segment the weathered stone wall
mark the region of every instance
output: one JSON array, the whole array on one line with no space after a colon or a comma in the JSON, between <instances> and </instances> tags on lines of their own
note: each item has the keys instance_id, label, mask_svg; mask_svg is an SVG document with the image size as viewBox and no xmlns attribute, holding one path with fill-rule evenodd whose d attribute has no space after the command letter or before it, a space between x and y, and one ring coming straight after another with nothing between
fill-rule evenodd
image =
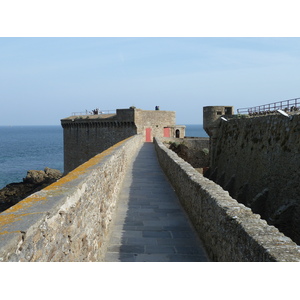
<instances>
[{"instance_id":1,"label":"weathered stone wall","mask_svg":"<svg viewBox=\"0 0 300 300\"><path fill-rule=\"evenodd\" d=\"M158 110L148 111L137 109L135 111L135 123L138 129L137 133L145 136L145 132L146 128L152 128L152 137L163 137L164 131L164 127L169 126L175 126L176 122L175 118L175 112L173 111L164 111Z\"/></svg>"},{"instance_id":2,"label":"weathered stone wall","mask_svg":"<svg viewBox=\"0 0 300 300\"><path fill-rule=\"evenodd\" d=\"M141 147L143 140L141 136L136 135L115 145L91 159L48 187L28 197L14 206L0 214L0 261L53 261L57 262L64 261L102 261L106 248L108 230L115 207L119 191L128 163L132 158L135 152Z\"/></svg>"},{"instance_id":3,"label":"weathered stone wall","mask_svg":"<svg viewBox=\"0 0 300 300\"><path fill-rule=\"evenodd\" d=\"M228 191L232 197L250 207L254 212L259 214L268 222L293 239L296 243L300 244L300 170L300 115L295 114L292 120L279 114L274 115L237 119L231 119L227 122L220 122L215 138L215 144L212 150L211 173L209 177Z\"/></svg>"},{"instance_id":4,"label":"weathered stone wall","mask_svg":"<svg viewBox=\"0 0 300 300\"><path fill-rule=\"evenodd\" d=\"M137 130L133 122L103 121L88 120L77 120L73 122L61 122L64 129L64 173L66 174L92 157L119 142L127 138L136 134Z\"/></svg>"},{"instance_id":5,"label":"weathered stone wall","mask_svg":"<svg viewBox=\"0 0 300 300\"><path fill-rule=\"evenodd\" d=\"M156 150L158 154L159 161L162 167L173 186L182 204L205 246L207 252L211 260L216 261L245 262L292 261L300 261L300 256L299 247L289 238L280 232L274 226L270 226L256 214L252 213L251 209L238 202L230 196L228 192L223 190L220 186L200 174L189 164L181 159L172 151L166 148L161 141L155 139Z\"/></svg>"}]
</instances>

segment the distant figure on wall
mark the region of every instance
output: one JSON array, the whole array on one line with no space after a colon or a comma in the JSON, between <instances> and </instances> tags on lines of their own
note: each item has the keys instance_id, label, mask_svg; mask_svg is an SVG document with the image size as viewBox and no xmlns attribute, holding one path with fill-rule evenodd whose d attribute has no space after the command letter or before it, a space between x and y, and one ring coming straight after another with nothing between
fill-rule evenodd
<instances>
[{"instance_id":1,"label":"distant figure on wall","mask_svg":"<svg viewBox=\"0 0 300 300\"><path fill-rule=\"evenodd\" d=\"M99 109L97 108L95 109L93 109L92 112L94 115L98 115L99 113Z\"/></svg>"},{"instance_id":2,"label":"distant figure on wall","mask_svg":"<svg viewBox=\"0 0 300 300\"><path fill-rule=\"evenodd\" d=\"M155 110L159 110L159 106L155 106Z\"/></svg>"}]
</instances>

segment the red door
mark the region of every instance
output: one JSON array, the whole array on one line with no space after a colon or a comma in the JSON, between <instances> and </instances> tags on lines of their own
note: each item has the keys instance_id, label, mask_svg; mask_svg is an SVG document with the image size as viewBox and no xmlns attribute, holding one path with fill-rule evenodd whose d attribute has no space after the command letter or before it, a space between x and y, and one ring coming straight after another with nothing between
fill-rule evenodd
<instances>
[{"instance_id":1,"label":"red door","mask_svg":"<svg viewBox=\"0 0 300 300\"><path fill-rule=\"evenodd\" d=\"M170 137L170 128L166 127L164 129L164 137Z\"/></svg>"},{"instance_id":2,"label":"red door","mask_svg":"<svg viewBox=\"0 0 300 300\"><path fill-rule=\"evenodd\" d=\"M152 128L146 128L146 142L152 142Z\"/></svg>"}]
</instances>

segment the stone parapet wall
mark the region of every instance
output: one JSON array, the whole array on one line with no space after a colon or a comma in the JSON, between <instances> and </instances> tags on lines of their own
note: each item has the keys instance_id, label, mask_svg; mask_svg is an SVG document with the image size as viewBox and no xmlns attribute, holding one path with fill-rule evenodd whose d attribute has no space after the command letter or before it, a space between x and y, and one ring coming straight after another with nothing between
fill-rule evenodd
<instances>
[{"instance_id":1,"label":"stone parapet wall","mask_svg":"<svg viewBox=\"0 0 300 300\"><path fill-rule=\"evenodd\" d=\"M284 262L286 261L291 262L300 261L300 256L299 247L289 238L280 232L273 226L269 226L266 221L262 220L259 215L252 213L251 209L238 202L230 196L228 192L223 190L220 186L200 174L189 164L181 159L173 152L165 147L159 139L155 139L155 144L159 162L174 188L184 208L205 246L207 252L211 260L215 261L232 262L268 262L277 261Z\"/></svg>"},{"instance_id":2,"label":"stone parapet wall","mask_svg":"<svg viewBox=\"0 0 300 300\"><path fill-rule=\"evenodd\" d=\"M102 261L106 250L108 232L120 188L128 163L141 146L143 142L142 136L136 135L119 143L97 155L48 187L26 198L14 206L0 214L0 261L23 261L27 262L38 261L53 261L57 262L70 261Z\"/></svg>"}]
</instances>

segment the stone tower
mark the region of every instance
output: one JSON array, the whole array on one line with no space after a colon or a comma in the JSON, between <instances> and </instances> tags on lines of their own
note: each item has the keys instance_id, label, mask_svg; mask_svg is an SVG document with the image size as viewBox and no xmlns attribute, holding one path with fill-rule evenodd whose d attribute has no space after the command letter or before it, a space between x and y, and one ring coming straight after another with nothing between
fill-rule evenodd
<instances>
[{"instance_id":1,"label":"stone tower","mask_svg":"<svg viewBox=\"0 0 300 300\"><path fill-rule=\"evenodd\" d=\"M234 107L232 106L205 106L207 107L203 107L203 127L207 134L209 135L210 139L210 150L209 148L210 156L210 166L211 166L214 159L215 155L214 151L216 142L218 137L217 136L218 130L220 123L220 118L222 117L226 118L232 116L234 111Z\"/></svg>"},{"instance_id":2,"label":"stone tower","mask_svg":"<svg viewBox=\"0 0 300 300\"><path fill-rule=\"evenodd\" d=\"M233 115L234 107L232 106L207 106L203 107L203 127L206 132L210 137L213 133L214 128L218 127L218 121L223 115L224 117Z\"/></svg>"}]
</instances>

